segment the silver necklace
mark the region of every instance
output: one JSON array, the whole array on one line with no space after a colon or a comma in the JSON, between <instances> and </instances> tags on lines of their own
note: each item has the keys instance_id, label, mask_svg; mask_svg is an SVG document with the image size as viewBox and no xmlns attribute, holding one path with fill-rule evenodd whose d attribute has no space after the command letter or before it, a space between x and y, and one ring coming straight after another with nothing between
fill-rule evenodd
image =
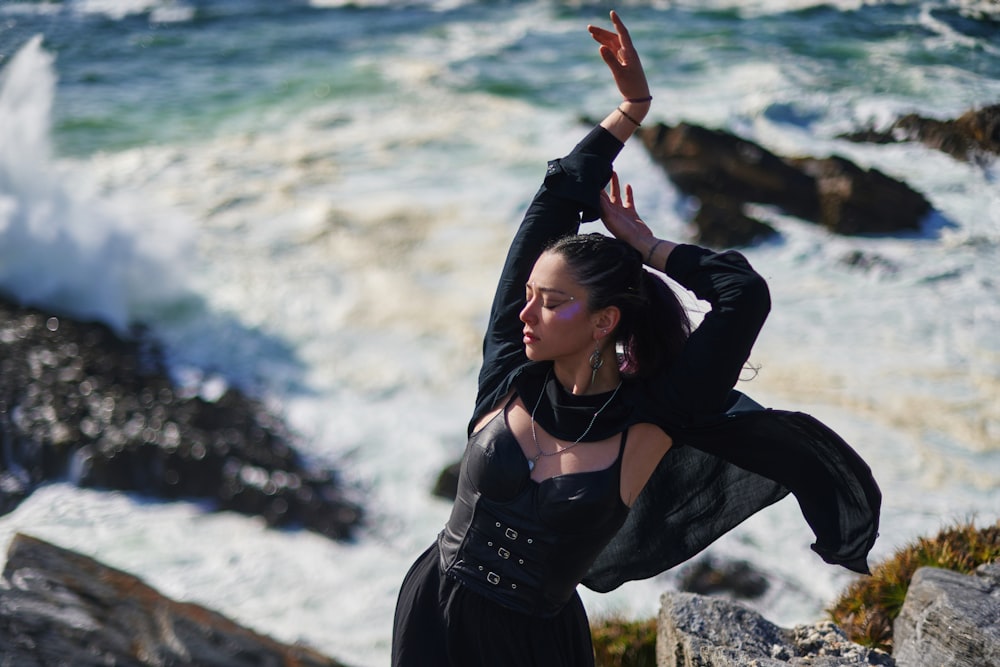
<instances>
[{"instance_id":1,"label":"silver necklace","mask_svg":"<svg viewBox=\"0 0 1000 667\"><path fill-rule=\"evenodd\" d=\"M551 368L542 386L539 396L531 413L530 421L532 437L537 451L536 455L528 461L529 472L533 470L537 462L541 457L546 456L546 457L559 455L577 446L590 431L594 425L599 414L605 410L615 398L622 384L622 380L620 380L614 391L607 401L595 412L586 430L572 443L560 449L558 446L559 441L556 439L557 447L556 451L549 453L545 453L541 448L537 437L535 425L535 415L545 391L545 387L551 374Z\"/></svg>"}]
</instances>

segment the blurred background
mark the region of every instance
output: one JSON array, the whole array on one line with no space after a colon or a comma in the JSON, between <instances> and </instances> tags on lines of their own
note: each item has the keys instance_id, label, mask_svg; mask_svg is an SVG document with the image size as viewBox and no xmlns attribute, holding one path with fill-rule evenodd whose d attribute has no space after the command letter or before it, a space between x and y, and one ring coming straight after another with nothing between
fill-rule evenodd
<instances>
[{"instance_id":1,"label":"blurred background","mask_svg":"<svg viewBox=\"0 0 1000 667\"><path fill-rule=\"evenodd\" d=\"M203 604L283 641L303 641L351 665L386 665L396 589L411 561L437 536L451 505L429 493L440 470L460 456L474 397L482 332L503 252L550 159L566 153L619 98L586 25L609 25L607 3L567 2L163 0L70 0L0 4L0 290L23 302L105 322L123 332L140 322L161 342L176 382L210 397L233 385L263 399L303 437L309 457L334 463L363 495L369 522L354 541L340 543L306 531L268 529L260 519L207 511L202 505L49 483L0 521L0 546L21 530L135 573L164 593ZM883 521L873 559L958 520L996 521L1000 507L1000 200L996 162L960 160L918 143L856 144L837 138L843 133L887 126L906 113L945 120L1000 101L1000 5L995 2L928 1L687 0L617 4L642 56L655 98L647 124L688 122L735 133L783 155L842 156L901 180L925 196L934 209L918 232L848 238L764 206L753 211L779 235L743 251L770 283L774 308L751 360L761 371L738 387L765 405L810 412L842 434L870 463L884 493ZM709 548L709 555L746 560L767 574L771 589L755 605L781 625L815 621L853 575L826 565L808 549L812 536L791 497L756 516ZM660 236L689 241L692 205L634 140L615 164L636 192L638 210ZM582 592L591 615L651 616L677 575L669 573L604 595Z\"/></svg>"}]
</instances>

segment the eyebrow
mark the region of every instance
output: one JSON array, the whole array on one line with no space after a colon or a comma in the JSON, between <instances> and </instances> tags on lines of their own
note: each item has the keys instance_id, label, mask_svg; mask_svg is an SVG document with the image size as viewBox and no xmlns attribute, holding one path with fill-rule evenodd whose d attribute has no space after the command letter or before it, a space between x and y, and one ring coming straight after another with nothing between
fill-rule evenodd
<instances>
[{"instance_id":1,"label":"eyebrow","mask_svg":"<svg viewBox=\"0 0 1000 667\"><path fill-rule=\"evenodd\" d=\"M525 287L542 293L543 294L556 294L564 297L572 301L576 298L565 291L554 288L536 286L526 282Z\"/></svg>"}]
</instances>

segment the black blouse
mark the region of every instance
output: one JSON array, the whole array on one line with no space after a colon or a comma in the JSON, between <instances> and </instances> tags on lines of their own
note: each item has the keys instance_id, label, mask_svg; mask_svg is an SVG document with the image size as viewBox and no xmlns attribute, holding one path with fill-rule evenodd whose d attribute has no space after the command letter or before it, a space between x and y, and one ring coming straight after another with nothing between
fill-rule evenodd
<instances>
[{"instance_id":1,"label":"black blouse","mask_svg":"<svg viewBox=\"0 0 1000 667\"><path fill-rule=\"evenodd\" d=\"M651 577L690 558L757 511L793 492L817 540L811 547L825 560L867 574L867 556L877 535L881 495L868 466L835 432L807 414L765 409L733 389L771 305L766 284L738 252L717 253L693 245L680 245L673 250L663 271L712 306L675 361L653 378L627 380L615 405L599 418L587 440L604 439L637 423L654 423L671 436L674 442L634 504L625 524L598 558L582 583L597 591L609 591L629 580ZM476 404L468 431L514 387L526 402L547 390L553 409L537 416L540 424L556 438L579 432L573 396L554 386L542 386L551 362L533 363L525 357L519 317L526 283L535 261L550 240L579 231L579 224L599 218L599 194L610 179L613 161L624 145L601 127L594 128L566 157L549 162L545 180L530 205L510 247L494 299L486 336Z\"/></svg>"}]
</instances>

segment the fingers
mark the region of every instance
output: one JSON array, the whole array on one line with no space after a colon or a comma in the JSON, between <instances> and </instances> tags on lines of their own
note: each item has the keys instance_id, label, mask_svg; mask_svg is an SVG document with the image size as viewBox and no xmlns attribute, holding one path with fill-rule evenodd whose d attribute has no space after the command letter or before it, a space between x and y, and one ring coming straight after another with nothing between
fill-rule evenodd
<instances>
[{"instance_id":1,"label":"fingers","mask_svg":"<svg viewBox=\"0 0 1000 667\"><path fill-rule=\"evenodd\" d=\"M632 48L632 44L628 30L625 25L616 12L613 9L610 13L611 20L617 32L617 35L623 47L630 49Z\"/></svg>"},{"instance_id":2,"label":"fingers","mask_svg":"<svg viewBox=\"0 0 1000 667\"><path fill-rule=\"evenodd\" d=\"M606 194L603 190L601 195L605 195L610 203L614 204L624 209L634 209L634 196L631 184L626 184L623 197L619 175L613 170L610 183L610 192Z\"/></svg>"},{"instance_id":3,"label":"fingers","mask_svg":"<svg viewBox=\"0 0 1000 667\"><path fill-rule=\"evenodd\" d=\"M622 68L622 64L615 50L606 46L602 46L599 52L605 63L614 71Z\"/></svg>"},{"instance_id":4,"label":"fingers","mask_svg":"<svg viewBox=\"0 0 1000 667\"><path fill-rule=\"evenodd\" d=\"M588 30L595 40L602 44L609 45L609 46L613 44L617 47L618 38L617 34L597 26L592 25L588 25Z\"/></svg>"}]
</instances>

